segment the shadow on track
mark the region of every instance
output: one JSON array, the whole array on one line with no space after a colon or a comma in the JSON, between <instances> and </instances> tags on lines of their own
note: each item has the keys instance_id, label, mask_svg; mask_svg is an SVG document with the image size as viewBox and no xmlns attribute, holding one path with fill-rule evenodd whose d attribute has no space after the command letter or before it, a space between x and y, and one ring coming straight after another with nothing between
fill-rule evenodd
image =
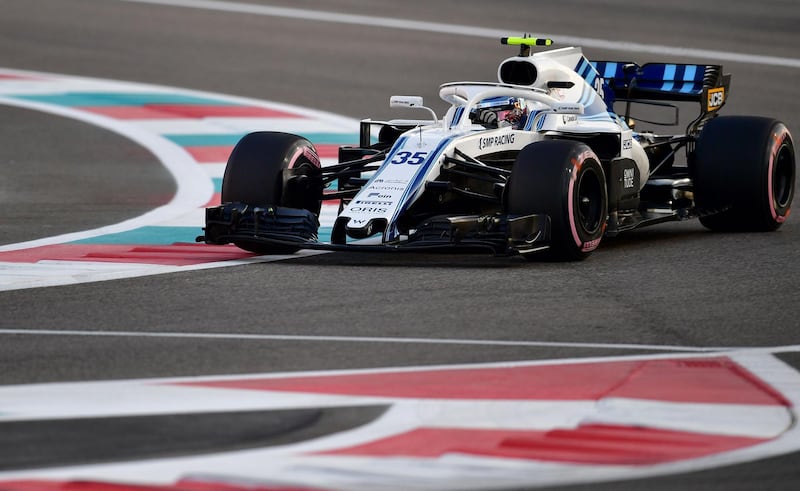
<instances>
[{"instance_id":1,"label":"shadow on track","mask_svg":"<svg viewBox=\"0 0 800 491\"><path fill-rule=\"evenodd\" d=\"M389 252L336 252L291 259L292 263L298 264L322 266L380 267L406 267L495 269L497 270L521 268L528 264L549 265L580 264L554 261L542 254L531 256L530 261L520 256L496 256L489 253L452 251L434 252L410 252L393 251ZM690 247L701 247L721 238L730 237L741 237L746 234L717 234L710 232L697 225L690 228L682 224L673 224L672 226L651 228L633 231L611 238L604 238L599 249L593 256L604 253L656 252L661 248L690 244ZM749 234L757 237L764 234Z\"/></svg>"}]
</instances>

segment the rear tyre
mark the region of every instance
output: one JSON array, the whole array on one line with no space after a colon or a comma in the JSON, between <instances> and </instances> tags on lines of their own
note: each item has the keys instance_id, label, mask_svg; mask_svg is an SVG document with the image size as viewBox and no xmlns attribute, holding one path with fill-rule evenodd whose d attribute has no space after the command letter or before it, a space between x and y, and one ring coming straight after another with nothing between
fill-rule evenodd
<instances>
[{"instance_id":1,"label":"rear tyre","mask_svg":"<svg viewBox=\"0 0 800 491\"><path fill-rule=\"evenodd\" d=\"M710 230L739 232L750 231L773 231L780 227L789 215L795 184L795 153L791 135L784 124L773 119L749 116L729 116L715 118L707 123L698 138L692 161L692 171L696 206L702 212L720 212L700 218L701 223Z\"/></svg>"},{"instance_id":2,"label":"rear tyre","mask_svg":"<svg viewBox=\"0 0 800 491\"><path fill-rule=\"evenodd\" d=\"M551 232L550 249L545 255L554 260L569 261L586 259L599 244L606 228L608 201L604 172L595 153L585 144L567 140L548 140L530 144L520 152L512 169L512 174L506 187L505 204L509 215L547 214L551 221ZM533 259L529 254L524 257Z\"/></svg>"},{"instance_id":3,"label":"rear tyre","mask_svg":"<svg viewBox=\"0 0 800 491\"><path fill-rule=\"evenodd\" d=\"M223 179L221 195L222 203L239 202L255 206L280 206L294 208L305 208L318 216L320 211L322 192L313 185L315 180L305 177L318 174L320 161L314 146L305 138L291 134L275 132L255 132L244 136L234 148L228 160ZM285 254L297 251L299 247L267 245L249 242L233 242L237 247L260 254ZM285 169L296 169L300 176L290 180L285 178L284 173Z\"/></svg>"}]
</instances>

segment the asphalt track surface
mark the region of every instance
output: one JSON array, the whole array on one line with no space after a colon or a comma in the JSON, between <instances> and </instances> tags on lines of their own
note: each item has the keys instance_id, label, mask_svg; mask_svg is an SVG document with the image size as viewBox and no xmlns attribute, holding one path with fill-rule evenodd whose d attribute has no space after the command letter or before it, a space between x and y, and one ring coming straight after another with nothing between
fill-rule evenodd
<instances>
[{"instance_id":1,"label":"asphalt track surface","mask_svg":"<svg viewBox=\"0 0 800 491\"><path fill-rule=\"evenodd\" d=\"M709 232L696 222L663 225L605 241L589 260L578 264L545 263L476 256L329 254L279 262L89 284L0 292L0 329L170 332L430 338L554 342L558 346L515 346L284 340L231 340L2 335L0 345L1 384L504 361L630 354L638 352L602 346L608 344L754 347L798 344L800 268L800 219L793 217L776 233L723 235ZM512 55L489 38L100 0L0 0L0 66L177 86L290 103L354 117L390 118L387 101L390 94L418 94L435 102L438 83L454 80L491 80L500 58ZM135 145L93 126L25 110L0 107L1 218L0 243L6 244L114 223L166 202L175 185L154 158ZM532 3L520 1L439 1L378 2L299 0L268 4L327 11L506 29L511 35L527 31L786 58L797 57L800 5L790 0L763 2L727 1L650 3L634 8L625 1ZM725 114L765 114L783 121L800 138L799 68L770 63L725 61L734 81ZM800 484L800 455L794 455L685 475L594 485L590 489L796 489ZM590 58L647 61L699 61L690 57L585 48ZM798 356L782 358L800 369Z\"/></svg>"}]
</instances>

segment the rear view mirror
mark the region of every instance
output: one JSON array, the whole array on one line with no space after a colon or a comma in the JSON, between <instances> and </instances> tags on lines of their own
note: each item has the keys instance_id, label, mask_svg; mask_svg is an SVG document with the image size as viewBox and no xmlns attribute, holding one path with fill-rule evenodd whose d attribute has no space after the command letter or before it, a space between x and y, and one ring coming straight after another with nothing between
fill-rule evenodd
<instances>
[{"instance_id":1,"label":"rear view mirror","mask_svg":"<svg viewBox=\"0 0 800 491\"><path fill-rule=\"evenodd\" d=\"M390 97L390 108L404 108L423 107L423 97L419 96L404 96L396 95Z\"/></svg>"},{"instance_id":2,"label":"rear view mirror","mask_svg":"<svg viewBox=\"0 0 800 491\"><path fill-rule=\"evenodd\" d=\"M434 121L438 120L438 117L432 109L423 105L423 97L419 96L404 96L396 95L390 97L390 108L419 108L427 110L431 114Z\"/></svg>"}]
</instances>

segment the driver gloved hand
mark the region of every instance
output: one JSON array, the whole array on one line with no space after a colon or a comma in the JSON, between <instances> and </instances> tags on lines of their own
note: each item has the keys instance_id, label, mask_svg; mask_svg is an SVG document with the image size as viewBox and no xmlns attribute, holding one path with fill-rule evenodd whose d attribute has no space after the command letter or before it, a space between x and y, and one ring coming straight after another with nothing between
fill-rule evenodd
<instances>
[{"instance_id":1,"label":"driver gloved hand","mask_svg":"<svg viewBox=\"0 0 800 491\"><path fill-rule=\"evenodd\" d=\"M494 111L483 109L485 110L480 110L473 116L473 121L477 123L481 123L487 125L497 125L497 116Z\"/></svg>"}]
</instances>

